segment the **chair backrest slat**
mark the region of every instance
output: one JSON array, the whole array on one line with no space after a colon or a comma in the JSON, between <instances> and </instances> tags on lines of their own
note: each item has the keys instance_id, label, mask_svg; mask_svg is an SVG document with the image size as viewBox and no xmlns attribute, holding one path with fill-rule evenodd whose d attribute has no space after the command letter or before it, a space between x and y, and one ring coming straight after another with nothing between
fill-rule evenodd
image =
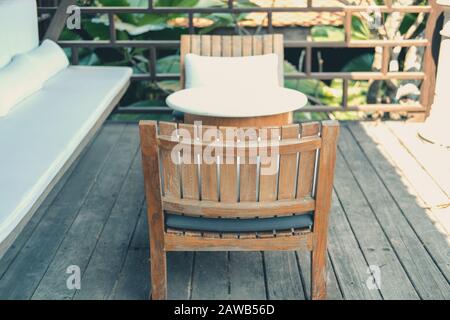
<instances>
[{"instance_id":1,"label":"chair backrest slat","mask_svg":"<svg viewBox=\"0 0 450 320\"><path fill-rule=\"evenodd\" d=\"M257 167L257 155L250 155L249 153L247 161L239 164L240 173L239 178L240 189L239 187L240 195L239 197L240 201L257 201L257 174L258 176ZM256 129L249 128L248 133L243 137L246 143L258 143L258 133Z\"/></svg>"},{"instance_id":2,"label":"chair backrest slat","mask_svg":"<svg viewBox=\"0 0 450 320\"><path fill-rule=\"evenodd\" d=\"M232 36L223 36L221 37L222 41L222 56L225 57L231 57L232 55Z\"/></svg>"},{"instance_id":3,"label":"chair backrest slat","mask_svg":"<svg viewBox=\"0 0 450 320\"><path fill-rule=\"evenodd\" d=\"M202 37L201 44L201 55L204 56L211 56L211 36L209 35L205 35Z\"/></svg>"},{"instance_id":4,"label":"chair backrest slat","mask_svg":"<svg viewBox=\"0 0 450 320\"><path fill-rule=\"evenodd\" d=\"M259 201L275 201L277 197L278 169L278 162L276 163L272 160L270 156L261 156L260 159L259 189ZM260 140L262 143L273 140L275 141L279 139L281 135L281 131L279 127L272 128L268 128L265 130L260 130Z\"/></svg>"},{"instance_id":5,"label":"chair backrest slat","mask_svg":"<svg viewBox=\"0 0 450 320\"><path fill-rule=\"evenodd\" d=\"M313 187L314 176L317 151L306 151L302 153L299 158L298 178L297 198L301 198L312 195ZM310 137L314 137L318 136L320 127L318 122L311 122L309 123L303 123L301 127L301 138Z\"/></svg>"},{"instance_id":6,"label":"chair backrest slat","mask_svg":"<svg viewBox=\"0 0 450 320\"><path fill-rule=\"evenodd\" d=\"M201 181L201 199L208 201L218 201L219 199L218 175L217 162L209 163L204 162L200 167ZM216 141L219 137L219 132L217 127L207 126L203 126L203 130L209 132L209 135L204 137L204 142L208 143ZM216 157L213 149L207 156ZM202 161L205 157L202 157Z\"/></svg>"},{"instance_id":7,"label":"chair backrest slat","mask_svg":"<svg viewBox=\"0 0 450 320\"><path fill-rule=\"evenodd\" d=\"M235 160L234 156L228 157L225 153L220 161L220 201L233 203L238 201L238 188L237 163ZM231 142L235 141L235 135L229 133L237 129L230 127L223 127L219 129L222 135L223 142Z\"/></svg>"},{"instance_id":8,"label":"chair backrest slat","mask_svg":"<svg viewBox=\"0 0 450 320\"><path fill-rule=\"evenodd\" d=\"M184 68L185 54L192 53L205 56L228 57L234 57L258 55L274 53L278 55L279 59L279 67L278 74L280 86L283 86L284 80L283 66L284 54L283 35L279 34L271 34L267 35L242 36L236 35L231 36L227 35L222 36L218 35L181 35L180 58L180 79L181 87L185 88L185 72Z\"/></svg>"},{"instance_id":9,"label":"chair backrest slat","mask_svg":"<svg viewBox=\"0 0 450 320\"><path fill-rule=\"evenodd\" d=\"M163 178L163 186L165 196L170 196L176 198L181 198L180 174L180 170L179 165L172 161L171 154L172 150L168 149L164 149L160 148L160 154L162 170ZM159 134L162 135L171 136L177 129L177 123L161 122L159 124Z\"/></svg>"},{"instance_id":10,"label":"chair backrest slat","mask_svg":"<svg viewBox=\"0 0 450 320\"><path fill-rule=\"evenodd\" d=\"M182 195L184 199L199 199L200 195L199 190L199 180L197 164L197 155L194 151L185 156L189 157L188 161L182 161L180 165L181 167L181 177ZM195 138L197 134L195 132L196 128L192 125L180 123L179 126L179 131L184 130L189 133L189 137ZM184 160L185 155L181 154ZM179 135L183 136L182 134Z\"/></svg>"},{"instance_id":11,"label":"chair backrest slat","mask_svg":"<svg viewBox=\"0 0 450 320\"><path fill-rule=\"evenodd\" d=\"M297 161L297 156L299 155L295 154L286 154L280 155L279 181L278 194L278 199L281 200L294 199L296 195ZM292 125L282 127L281 132L281 137L282 141L289 139L298 139L299 135L299 124L294 124Z\"/></svg>"},{"instance_id":12,"label":"chair backrest slat","mask_svg":"<svg viewBox=\"0 0 450 320\"><path fill-rule=\"evenodd\" d=\"M243 56L243 49L242 45L243 39L242 37L232 37L232 56L234 57L238 57Z\"/></svg>"}]
</instances>

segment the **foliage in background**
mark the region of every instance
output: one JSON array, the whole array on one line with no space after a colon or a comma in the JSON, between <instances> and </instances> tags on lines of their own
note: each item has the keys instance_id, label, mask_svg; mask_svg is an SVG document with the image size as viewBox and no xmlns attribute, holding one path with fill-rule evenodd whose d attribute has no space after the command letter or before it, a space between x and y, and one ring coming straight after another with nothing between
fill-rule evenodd
<instances>
[{"instance_id":1,"label":"foliage in background","mask_svg":"<svg viewBox=\"0 0 450 320\"><path fill-rule=\"evenodd\" d=\"M377 13L368 13L364 15L353 15L352 20L352 40L390 39L422 37L425 23L425 19L419 14L406 13L401 15L383 14L376 17ZM115 14L116 35L119 40L171 39L176 40L182 34L187 33L187 29L173 26L168 22L172 19L186 17L185 13L174 13L170 14ZM131 66L136 74L148 73L148 48L97 48L80 50L80 65L98 65ZM349 81L348 105L359 105L369 103L394 103L406 101L398 92L405 86L405 82L391 80L387 81ZM285 86L302 92L308 95L313 103L339 107L342 101L342 80L337 79L330 82L310 79L308 80L285 80ZM144 106L161 105L167 95L180 87L178 81L168 80L153 84L143 81L133 83L124 100L125 105ZM82 29L75 32L64 30L62 40L107 40L109 36L109 23L107 15L83 16ZM348 62L340 71L344 72L375 71L380 69L380 51L375 49L375 53L361 55ZM206 18L215 22L209 27L203 28L198 32L207 33L222 27L236 27L236 22L244 19L246 14L235 15L219 13L195 15L200 18ZM345 34L342 27L320 25L310 28L312 41L344 41ZM223 7L227 5L225 0L156 0L155 6L172 7ZM179 52L166 50L159 52L156 67L157 73L179 73ZM144 7L148 6L148 0L80 0L84 5L101 6L121 6ZM401 48L394 48L390 65L414 71L406 65L404 60L408 53L400 54ZM285 73L302 71L302 61L297 67L285 61ZM359 117L359 113L335 114L343 119ZM252 7L257 6L249 1L238 1L238 7ZM423 5L427 1L401 0L407 4ZM405 96L409 102L417 98L412 96L407 90ZM383 23L379 27L373 24L377 17ZM410 60L417 61L418 57L410 57ZM412 85L418 87L419 82ZM377 0L372 4L381 3Z\"/></svg>"}]
</instances>

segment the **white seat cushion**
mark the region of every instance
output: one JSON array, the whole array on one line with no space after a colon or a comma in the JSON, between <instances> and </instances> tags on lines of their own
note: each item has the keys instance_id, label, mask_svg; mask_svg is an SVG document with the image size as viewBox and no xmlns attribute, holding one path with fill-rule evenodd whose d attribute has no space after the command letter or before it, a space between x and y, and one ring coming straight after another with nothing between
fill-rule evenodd
<instances>
[{"instance_id":1,"label":"white seat cushion","mask_svg":"<svg viewBox=\"0 0 450 320\"><path fill-rule=\"evenodd\" d=\"M5 117L0 118L0 240L1 243L26 214L76 149L80 143L111 103L120 91L128 82L132 72L131 68L97 67L84 67L79 66L67 68L45 83L44 88L22 102Z\"/></svg>"},{"instance_id":2,"label":"white seat cushion","mask_svg":"<svg viewBox=\"0 0 450 320\"><path fill-rule=\"evenodd\" d=\"M250 86L259 88L264 87L279 87L278 70L278 55L274 54L240 57L217 57L201 56L194 54L187 54L185 57L186 88L211 87L246 87Z\"/></svg>"},{"instance_id":3,"label":"white seat cushion","mask_svg":"<svg viewBox=\"0 0 450 320\"><path fill-rule=\"evenodd\" d=\"M39 43L37 11L36 0L0 0L0 68L6 65L15 55L27 52L37 47Z\"/></svg>"}]
</instances>

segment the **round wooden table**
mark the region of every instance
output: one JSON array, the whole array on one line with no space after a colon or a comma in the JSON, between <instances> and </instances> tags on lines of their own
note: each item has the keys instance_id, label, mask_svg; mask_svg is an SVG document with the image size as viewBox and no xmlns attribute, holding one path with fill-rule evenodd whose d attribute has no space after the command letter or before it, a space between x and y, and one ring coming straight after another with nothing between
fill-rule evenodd
<instances>
[{"instance_id":1,"label":"round wooden table","mask_svg":"<svg viewBox=\"0 0 450 320\"><path fill-rule=\"evenodd\" d=\"M259 127L266 126L279 126L289 124L293 122L293 111L301 108L305 106L307 102L307 98L303 93L290 89L280 87L260 88L254 88L250 87L246 88L238 87L221 88L209 87L201 87L181 90L169 95L166 101L168 106L174 109L185 113L185 123L193 123L201 120L203 125L244 127L251 126Z\"/></svg>"}]
</instances>

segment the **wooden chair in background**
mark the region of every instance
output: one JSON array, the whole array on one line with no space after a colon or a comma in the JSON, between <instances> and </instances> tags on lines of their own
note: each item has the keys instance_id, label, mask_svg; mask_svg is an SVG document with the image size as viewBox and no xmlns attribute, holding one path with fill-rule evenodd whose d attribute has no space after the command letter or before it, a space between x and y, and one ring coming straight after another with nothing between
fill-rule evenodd
<instances>
[{"instance_id":1,"label":"wooden chair in background","mask_svg":"<svg viewBox=\"0 0 450 320\"><path fill-rule=\"evenodd\" d=\"M328 215L330 210L337 140L339 129L338 123L334 121L317 122L267 128L270 134L245 139L245 144L234 148L233 159L242 154L249 155L256 161L207 163L174 163L170 154L180 143L191 150L204 150L206 142L199 148L195 149L196 139L171 138L172 134L187 130L193 138L200 128L192 125L149 121L140 121L140 132L150 234L152 299L165 299L167 295L167 276L166 255L167 251L223 251L310 250L312 258L312 299L326 299L326 276ZM272 150L269 157L276 158L275 172L261 174L266 167L268 154L255 147L269 145L276 143L280 146ZM236 140L228 135L218 141L219 145L230 144L225 139ZM224 133L227 128L204 127L200 130L209 129ZM238 134L239 128L228 128L233 134ZM255 132L261 133L263 128L258 128Z\"/></svg>"},{"instance_id":2,"label":"wooden chair in background","mask_svg":"<svg viewBox=\"0 0 450 320\"><path fill-rule=\"evenodd\" d=\"M275 53L278 57L278 78L280 87L284 87L284 72L283 68L284 58L284 46L282 34L269 34L265 35L246 35L242 36L238 35L182 35L180 47L180 81L181 89L185 89L185 58L186 54L191 53L203 56L226 57L235 57L254 56ZM285 124L292 123L292 113L283 113L276 116L267 117L265 122L262 116L260 120L261 125ZM175 118L186 123L194 123L194 121L202 121L213 125L211 117L204 117L196 115L184 114L176 111ZM235 119L227 120L227 118L220 118L216 123L225 126L234 125L245 126L249 125L244 121L240 124L236 124Z\"/></svg>"}]
</instances>

